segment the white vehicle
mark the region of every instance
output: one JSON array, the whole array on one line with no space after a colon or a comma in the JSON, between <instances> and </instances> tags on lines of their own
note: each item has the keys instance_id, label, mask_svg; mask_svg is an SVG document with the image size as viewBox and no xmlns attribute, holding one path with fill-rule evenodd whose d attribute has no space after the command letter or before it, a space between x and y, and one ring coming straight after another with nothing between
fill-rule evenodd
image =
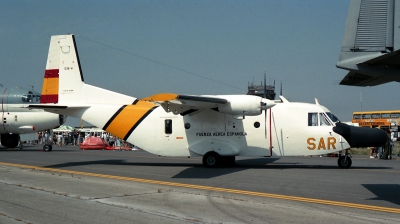
<instances>
[{"instance_id":1,"label":"white vehicle","mask_svg":"<svg viewBox=\"0 0 400 224\"><path fill-rule=\"evenodd\" d=\"M41 108L56 113L80 118L122 139L151 153L162 156L180 156L185 157L202 156L205 167L214 167L224 162L233 164L236 156L291 156L320 155L348 149L352 143L333 131L337 118L325 107L316 102L315 104L290 102L281 96L281 101L273 101L250 95L182 95L166 93L154 95L143 99L139 99L89 85L84 83L79 60L73 35L51 36L50 46L44 79L42 96L41 105L29 105L33 108ZM341 133L348 138L354 137L349 126L343 124L335 127L337 132ZM351 167L351 158L347 155L339 158L338 163L340 167ZM369 147L387 140L383 131L384 140L371 138L366 140ZM381 129L371 134L382 136ZM357 138L364 136L362 130Z\"/></svg>"},{"instance_id":2,"label":"white vehicle","mask_svg":"<svg viewBox=\"0 0 400 224\"><path fill-rule=\"evenodd\" d=\"M4 147L11 148L17 147L20 141L31 140L37 139L37 132L54 128L61 125L65 122L65 117L62 115L58 115L47 112L41 109L30 109L24 108L31 104L39 104L40 100L40 94L34 91L20 88L8 88L0 87L1 94L1 115L2 119L0 125L1 143ZM36 138L33 138L33 133L36 133Z\"/></svg>"}]
</instances>

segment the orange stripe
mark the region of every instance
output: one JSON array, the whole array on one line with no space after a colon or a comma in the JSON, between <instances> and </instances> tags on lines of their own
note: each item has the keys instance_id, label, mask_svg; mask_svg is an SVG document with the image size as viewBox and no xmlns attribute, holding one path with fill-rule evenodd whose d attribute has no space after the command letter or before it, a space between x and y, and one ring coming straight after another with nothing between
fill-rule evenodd
<instances>
[{"instance_id":1,"label":"orange stripe","mask_svg":"<svg viewBox=\"0 0 400 224\"><path fill-rule=\"evenodd\" d=\"M55 78L44 78L43 83L42 91L42 95L58 95L59 87L59 78L57 77Z\"/></svg>"},{"instance_id":2,"label":"orange stripe","mask_svg":"<svg viewBox=\"0 0 400 224\"><path fill-rule=\"evenodd\" d=\"M127 105L110 123L106 129L106 131L120 138L124 139L133 126L137 125L138 121L140 121L142 117L146 115L146 113L156 106L155 104L147 102L139 101L137 104L133 105Z\"/></svg>"},{"instance_id":3,"label":"orange stripe","mask_svg":"<svg viewBox=\"0 0 400 224\"><path fill-rule=\"evenodd\" d=\"M149 97L144 98L141 100L148 101L167 101L176 99L178 96L177 94L167 93L159 93L161 94L156 94Z\"/></svg>"}]
</instances>

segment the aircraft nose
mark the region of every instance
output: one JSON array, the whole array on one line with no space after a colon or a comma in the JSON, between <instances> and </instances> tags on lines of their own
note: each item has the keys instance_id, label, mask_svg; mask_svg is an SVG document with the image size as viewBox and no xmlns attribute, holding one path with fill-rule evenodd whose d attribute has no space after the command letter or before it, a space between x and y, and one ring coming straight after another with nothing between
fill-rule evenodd
<instances>
[{"instance_id":1,"label":"aircraft nose","mask_svg":"<svg viewBox=\"0 0 400 224\"><path fill-rule=\"evenodd\" d=\"M378 147L382 146L387 142L388 136L386 132L380 129L374 128L365 128L352 126L342 123L338 122L334 128L333 126L333 131L338 134L344 137L351 147Z\"/></svg>"}]
</instances>

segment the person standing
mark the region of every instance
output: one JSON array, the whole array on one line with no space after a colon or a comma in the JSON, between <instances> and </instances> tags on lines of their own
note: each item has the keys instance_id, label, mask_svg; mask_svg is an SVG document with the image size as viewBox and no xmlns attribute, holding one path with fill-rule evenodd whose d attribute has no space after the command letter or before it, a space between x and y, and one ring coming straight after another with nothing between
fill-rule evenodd
<instances>
[{"instance_id":1,"label":"person standing","mask_svg":"<svg viewBox=\"0 0 400 224\"><path fill-rule=\"evenodd\" d=\"M73 145L75 146L79 144L77 142L78 138L78 133L76 132L74 132L73 137Z\"/></svg>"},{"instance_id":2,"label":"person standing","mask_svg":"<svg viewBox=\"0 0 400 224\"><path fill-rule=\"evenodd\" d=\"M38 132L38 144L42 144L42 132Z\"/></svg>"},{"instance_id":3,"label":"person standing","mask_svg":"<svg viewBox=\"0 0 400 224\"><path fill-rule=\"evenodd\" d=\"M391 150L393 143L391 139L391 135L389 131L387 133L388 137L386 142L383 148L384 148L382 158L386 160L390 157L388 156L391 155Z\"/></svg>"},{"instance_id":4,"label":"person standing","mask_svg":"<svg viewBox=\"0 0 400 224\"><path fill-rule=\"evenodd\" d=\"M48 142L48 135L47 131L45 131L44 136L44 141L46 145Z\"/></svg>"}]
</instances>

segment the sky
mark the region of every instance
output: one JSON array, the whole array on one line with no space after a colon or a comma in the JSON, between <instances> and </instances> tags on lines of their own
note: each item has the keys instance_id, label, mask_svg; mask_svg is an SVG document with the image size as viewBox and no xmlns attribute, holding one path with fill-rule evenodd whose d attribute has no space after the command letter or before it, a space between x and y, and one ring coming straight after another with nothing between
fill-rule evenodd
<instances>
[{"instance_id":1,"label":"sky","mask_svg":"<svg viewBox=\"0 0 400 224\"><path fill-rule=\"evenodd\" d=\"M316 99L343 121L350 121L353 111L382 110L390 110L399 109L397 90L400 84L395 82L373 87L362 87L342 86L338 84L348 72L336 68L344 32L349 4L349 0L260 0L198 0L143 0L126 1L122 0L106 1L79 0L57 1L39 0L35 1L9 0L1 0L0 5L0 84L6 87L20 87L29 89L32 85L37 92L41 91L49 44L51 36L70 33L75 35L85 83L140 98L164 92L197 95L246 94L249 81L260 85L266 72L268 84L276 83L276 93L280 93L280 82L283 86L283 96L291 101L314 103ZM66 125L79 126L79 119L68 118Z\"/></svg>"}]
</instances>

